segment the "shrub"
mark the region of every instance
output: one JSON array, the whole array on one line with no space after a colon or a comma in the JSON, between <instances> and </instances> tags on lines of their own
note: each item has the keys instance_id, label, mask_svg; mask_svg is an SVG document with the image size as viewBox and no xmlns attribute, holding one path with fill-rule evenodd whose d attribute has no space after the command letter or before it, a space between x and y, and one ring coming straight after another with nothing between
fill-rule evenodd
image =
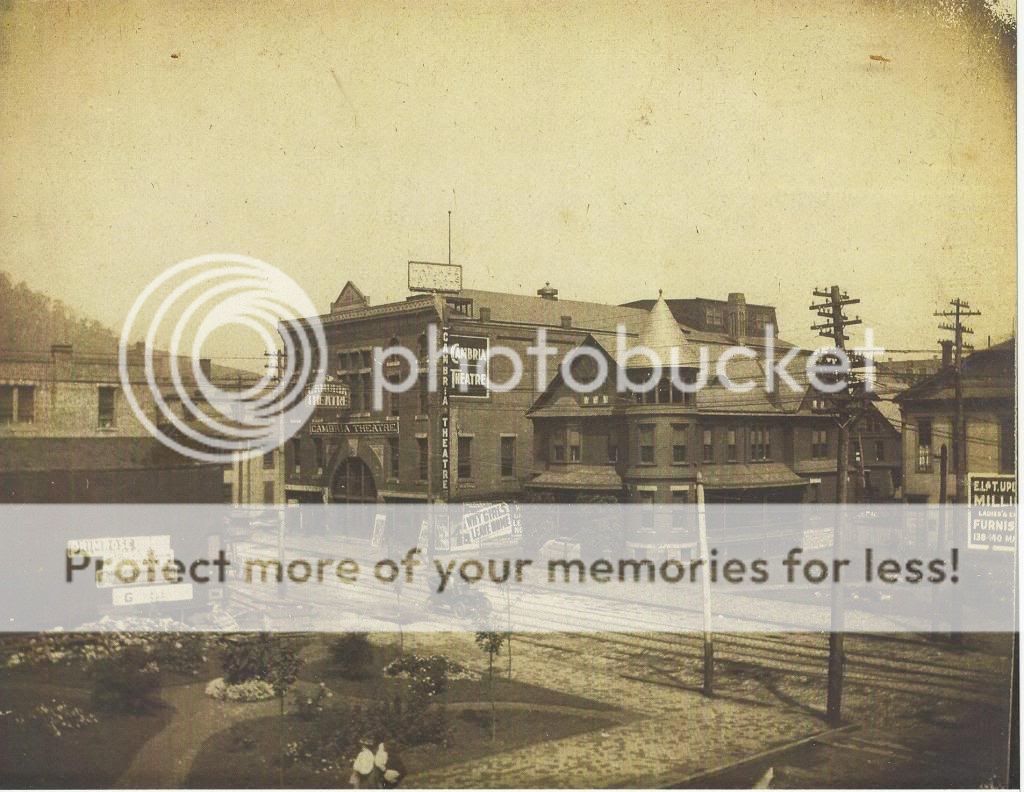
<instances>
[{"instance_id":1,"label":"shrub","mask_svg":"<svg viewBox=\"0 0 1024 792\"><path fill-rule=\"evenodd\" d=\"M94 671L94 685L92 693L92 701L97 708L120 712L139 713L152 709L157 703L154 696L160 685L159 666L142 647L130 647L116 656L96 664Z\"/></svg>"},{"instance_id":2,"label":"shrub","mask_svg":"<svg viewBox=\"0 0 1024 792\"><path fill-rule=\"evenodd\" d=\"M323 715L328 705L328 701L334 696L322 681L314 692L307 694L297 691L294 697L294 707L295 713L301 720L312 721Z\"/></svg>"},{"instance_id":3,"label":"shrub","mask_svg":"<svg viewBox=\"0 0 1024 792\"><path fill-rule=\"evenodd\" d=\"M251 681L267 683L281 702L282 716L284 712L284 696L296 679L302 663L300 656L301 642L293 636L260 633L224 636L221 659L224 680L228 687Z\"/></svg>"},{"instance_id":4,"label":"shrub","mask_svg":"<svg viewBox=\"0 0 1024 792\"><path fill-rule=\"evenodd\" d=\"M329 647L329 653L332 664L343 678L355 680L364 679L371 675L371 671L374 658L374 650L369 641L366 633L353 632L344 634L333 640Z\"/></svg>"}]
</instances>

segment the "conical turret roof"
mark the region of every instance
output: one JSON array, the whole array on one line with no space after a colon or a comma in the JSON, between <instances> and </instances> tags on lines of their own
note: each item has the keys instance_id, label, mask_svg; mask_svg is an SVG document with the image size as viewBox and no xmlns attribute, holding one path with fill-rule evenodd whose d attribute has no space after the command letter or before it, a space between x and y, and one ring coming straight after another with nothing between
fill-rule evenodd
<instances>
[{"instance_id":1,"label":"conical turret roof","mask_svg":"<svg viewBox=\"0 0 1024 792\"><path fill-rule=\"evenodd\" d=\"M677 321L659 290L659 297L649 311L639 335L637 346L650 348L657 356L662 366L667 367L674 365L684 367L696 366L698 362L697 352L686 339ZM635 355L627 362L627 368L649 368L650 364L644 355Z\"/></svg>"}]
</instances>

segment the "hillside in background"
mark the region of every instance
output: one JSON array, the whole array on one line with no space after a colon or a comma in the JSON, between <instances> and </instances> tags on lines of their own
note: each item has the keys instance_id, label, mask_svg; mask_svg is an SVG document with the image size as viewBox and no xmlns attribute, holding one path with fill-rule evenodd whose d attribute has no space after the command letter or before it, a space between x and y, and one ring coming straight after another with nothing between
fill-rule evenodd
<instances>
[{"instance_id":1,"label":"hillside in background","mask_svg":"<svg viewBox=\"0 0 1024 792\"><path fill-rule=\"evenodd\" d=\"M23 282L16 284L6 272L0 271L0 352L28 353L48 351L52 343L72 343L76 352L117 354L118 336L109 328L97 321L79 316L63 302L31 289Z\"/></svg>"}]
</instances>

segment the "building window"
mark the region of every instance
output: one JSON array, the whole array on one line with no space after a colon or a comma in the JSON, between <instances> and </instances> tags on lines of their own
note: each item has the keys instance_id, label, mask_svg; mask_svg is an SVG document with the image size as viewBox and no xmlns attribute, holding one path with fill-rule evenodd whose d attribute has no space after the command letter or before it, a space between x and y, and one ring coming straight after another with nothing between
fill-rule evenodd
<instances>
[{"instance_id":1,"label":"building window","mask_svg":"<svg viewBox=\"0 0 1024 792\"><path fill-rule=\"evenodd\" d=\"M884 441L879 440L875 442L875 461L884 461L885 457L885 445Z\"/></svg>"},{"instance_id":2,"label":"building window","mask_svg":"<svg viewBox=\"0 0 1024 792\"><path fill-rule=\"evenodd\" d=\"M504 478L513 478L515 474L515 437L507 436L500 437L500 456L501 476Z\"/></svg>"},{"instance_id":3,"label":"building window","mask_svg":"<svg viewBox=\"0 0 1024 792\"><path fill-rule=\"evenodd\" d=\"M400 382L400 378L396 376L389 377L389 382L395 390L389 393L389 399L390 405L389 410L389 414L395 417L399 416L400 404L400 394L397 390L398 383Z\"/></svg>"},{"instance_id":4,"label":"building window","mask_svg":"<svg viewBox=\"0 0 1024 792\"><path fill-rule=\"evenodd\" d=\"M929 419L920 419L917 423L917 472L931 472L932 468L932 421Z\"/></svg>"},{"instance_id":5,"label":"building window","mask_svg":"<svg viewBox=\"0 0 1024 792\"><path fill-rule=\"evenodd\" d=\"M672 460L674 464L684 464L688 462L687 445L687 439L688 427L685 425L673 425Z\"/></svg>"},{"instance_id":6,"label":"building window","mask_svg":"<svg viewBox=\"0 0 1024 792\"><path fill-rule=\"evenodd\" d=\"M770 441L770 434L768 429L752 429L750 433L751 437L751 460L756 461L762 461L769 460L771 456Z\"/></svg>"},{"instance_id":7,"label":"building window","mask_svg":"<svg viewBox=\"0 0 1024 792\"><path fill-rule=\"evenodd\" d=\"M552 436L552 459L556 462L565 462L565 434L561 431L556 431Z\"/></svg>"},{"instance_id":8,"label":"building window","mask_svg":"<svg viewBox=\"0 0 1024 792\"><path fill-rule=\"evenodd\" d=\"M262 465L263 469L273 469L275 465L274 464L274 451L268 451L263 455L262 460Z\"/></svg>"},{"instance_id":9,"label":"building window","mask_svg":"<svg viewBox=\"0 0 1024 792\"><path fill-rule=\"evenodd\" d=\"M726 435L726 451L727 449L726 460L729 462L737 462L737 454L736 429L728 429Z\"/></svg>"},{"instance_id":10,"label":"building window","mask_svg":"<svg viewBox=\"0 0 1024 792\"><path fill-rule=\"evenodd\" d=\"M570 428L567 432L568 457L570 462L581 462L581 434L578 428Z\"/></svg>"},{"instance_id":11,"label":"building window","mask_svg":"<svg viewBox=\"0 0 1024 792\"><path fill-rule=\"evenodd\" d=\"M399 442L398 438L389 438L387 442L388 444L388 477L396 481L399 477L400 456L399 449Z\"/></svg>"},{"instance_id":12,"label":"building window","mask_svg":"<svg viewBox=\"0 0 1024 792\"><path fill-rule=\"evenodd\" d=\"M115 397L116 387L105 386L98 389L98 426L102 428L108 428L115 426Z\"/></svg>"},{"instance_id":13,"label":"building window","mask_svg":"<svg viewBox=\"0 0 1024 792\"><path fill-rule=\"evenodd\" d=\"M829 454L829 441L828 430L813 430L812 435L811 454L813 459L818 459L827 458Z\"/></svg>"},{"instance_id":14,"label":"building window","mask_svg":"<svg viewBox=\"0 0 1024 792\"><path fill-rule=\"evenodd\" d=\"M5 385L0 387L0 423L34 423L34 396L35 386L30 385L16 386Z\"/></svg>"},{"instance_id":15,"label":"building window","mask_svg":"<svg viewBox=\"0 0 1024 792\"><path fill-rule=\"evenodd\" d=\"M1013 414L1000 417L999 432L999 469L1001 473L1013 473L1015 469L1016 444L1015 439L1015 423Z\"/></svg>"},{"instance_id":16,"label":"building window","mask_svg":"<svg viewBox=\"0 0 1024 792\"><path fill-rule=\"evenodd\" d=\"M263 492L263 502L266 504L270 504L274 503L274 495L275 489L274 482L269 481L264 483Z\"/></svg>"},{"instance_id":17,"label":"building window","mask_svg":"<svg viewBox=\"0 0 1024 792\"><path fill-rule=\"evenodd\" d=\"M0 423L4 424L13 422L15 418L14 401L14 394L15 390L13 386L5 385L0 387Z\"/></svg>"},{"instance_id":18,"label":"building window","mask_svg":"<svg viewBox=\"0 0 1024 792\"><path fill-rule=\"evenodd\" d=\"M654 425L647 424L638 426L638 442L639 460L640 464L655 464L655 447L654 443L655 429Z\"/></svg>"},{"instance_id":19,"label":"building window","mask_svg":"<svg viewBox=\"0 0 1024 792\"><path fill-rule=\"evenodd\" d=\"M419 398L418 415L427 415L429 408L429 399L428 374L421 374L419 380Z\"/></svg>"},{"instance_id":20,"label":"building window","mask_svg":"<svg viewBox=\"0 0 1024 792\"><path fill-rule=\"evenodd\" d=\"M372 401L371 374L364 374L360 376L360 382L362 390L362 399L363 411L370 412L373 406Z\"/></svg>"},{"instance_id":21,"label":"building window","mask_svg":"<svg viewBox=\"0 0 1024 792\"><path fill-rule=\"evenodd\" d=\"M703 431L702 442L702 462L709 463L713 462L712 429L706 429Z\"/></svg>"},{"instance_id":22,"label":"building window","mask_svg":"<svg viewBox=\"0 0 1024 792\"><path fill-rule=\"evenodd\" d=\"M472 479L472 437L464 436L459 436L458 441L458 478L462 480Z\"/></svg>"},{"instance_id":23,"label":"building window","mask_svg":"<svg viewBox=\"0 0 1024 792\"><path fill-rule=\"evenodd\" d=\"M323 439L318 437L314 437L313 440L316 470L317 475L322 475L325 464L324 445Z\"/></svg>"},{"instance_id":24,"label":"building window","mask_svg":"<svg viewBox=\"0 0 1024 792\"><path fill-rule=\"evenodd\" d=\"M292 458L293 470L295 475L301 475L302 470L301 459L301 440L298 438L293 438L291 442L292 448Z\"/></svg>"},{"instance_id":25,"label":"building window","mask_svg":"<svg viewBox=\"0 0 1024 792\"><path fill-rule=\"evenodd\" d=\"M428 477L428 441L426 437L417 437L418 465L418 481L426 481Z\"/></svg>"},{"instance_id":26,"label":"building window","mask_svg":"<svg viewBox=\"0 0 1024 792\"><path fill-rule=\"evenodd\" d=\"M618 438L614 432L611 432L607 438L607 461L613 465L619 461L619 451Z\"/></svg>"}]
</instances>

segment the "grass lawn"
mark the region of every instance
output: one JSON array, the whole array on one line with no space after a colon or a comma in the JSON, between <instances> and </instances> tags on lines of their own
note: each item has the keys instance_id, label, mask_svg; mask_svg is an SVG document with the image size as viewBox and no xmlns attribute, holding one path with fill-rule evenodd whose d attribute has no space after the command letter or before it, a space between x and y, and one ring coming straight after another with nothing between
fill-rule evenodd
<instances>
[{"instance_id":1,"label":"grass lawn","mask_svg":"<svg viewBox=\"0 0 1024 792\"><path fill-rule=\"evenodd\" d=\"M141 746L162 728L170 718L171 712L163 707L146 715L98 714L99 722L56 736L38 725L22 726L15 724L10 716L0 717L0 785L6 788L45 787L111 787L126 769ZM55 699L80 708L87 713L93 713L89 700L91 689L84 674L64 666L0 672L0 711L27 712L37 705Z\"/></svg>"},{"instance_id":2,"label":"grass lawn","mask_svg":"<svg viewBox=\"0 0 1024 792\"><path fill-rule=\"evenodd\" d=\"M619 724L621 720L593 714L543 712L526 709L502 710L499 704L496 742L490 741L490 711L472 709L460 710L454 707L449 712L452 727L450 744L446 747L431 745L390 749L399 755L409 774L514 749L536 742L557 739ZM186 780L187 787L224 788L276 787L279 782L279 745L300 738L316 725L288 715L283 721L277 717L265 717L238 724L209 738L203 745ZM298 764L285 768L284 785L291 788L328 788L347 787L350 769L341 772L316 774L310 766ZM355 750L343 764L350 768Z\"/></svg>"},{"instance_id":3,"label":"grass lawn","mask_svg":"<svg viewBox=\"0 0 1024 792\"><path fill-rule=\"evenodd\" d=\"M408 680L384 675L381 669L398 656L398 648L390 644L385 646L373 645L374 661L368 668L364 679L347 679L329 657L322 657L307 662L300 671L299 680L315 683L324 682L336 695L349 699L379 699L392 696L402 688ZM602 711L618 711L613 705L562 692L507 679L505 675L505 667L503 663L495 667L495 699L499 702L512 702L561 706ZM466 702L490 701L487 678L450 680L442 700L450 705Z\"/></svg>"}]
</instances>

